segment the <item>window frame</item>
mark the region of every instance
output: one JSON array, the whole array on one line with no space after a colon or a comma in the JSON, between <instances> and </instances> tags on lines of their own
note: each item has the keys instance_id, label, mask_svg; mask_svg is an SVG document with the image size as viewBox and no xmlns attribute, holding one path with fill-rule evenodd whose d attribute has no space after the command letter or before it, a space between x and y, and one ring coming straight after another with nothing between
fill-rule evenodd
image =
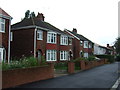
<instances>
[{"instance_id":1,"label":"window frame","mask_svg":"<svg viewBox=\"0 0 120 90\"><path fill-rule=\"evenodd\" d=\"M0 19L0 32L5 33L5 19L1 18ZM2 24L3 26L4 29L2 29ZM3 19L3 23L2 21ZM4 31L3 32L3 30L4 30Z\"/></svg>"},{"instance_id":2,"label":"window frame","mask_svg":"<svg viewBox=\"0 0 120 90\"><path fill-rule=\"evenodd\" d=\"M68 58L68 51L60 51L60 60L63 61L68 60L69 56Z\"/></svg>"},{"instance_id":3,"label":"window frame","mask_svg":"<svg viewBox=\"0 0 120 90\"><path fill-rule=\"evenodd\" d=\"M84 48L88 48L89 46L88 45L88 41L84 41Z\"/></svg>"},{"instance_id":4,"label":"window frame","mask_svg":"<svg viewBox=\"0 0 120 90\"><path fill-rule=\"evenodd\" d=\"M68 45L68 36L62 35L60 37L60 45Z\"/></svg>"},{"instance_id":5,"label":"window frame","mask_svg":"<svg viewBox=\"0 0 120 90\"><path fill-rule=\"evenodd\" d=\"M57 51L55 50L47 50L46 52L46 56L47 60L45 61L56 61L57 59ZM48 58L48 56L49 56L49 57Z\"/></svg>"},{"instance_id":6,"label":"window frame","mask_svg":"<svg viewBox=\"0 0 120 90\"><path fill-rule=\"evenodd\" d=\"M41 30L37 30L37 40L43 40L43 31ZM39 34L39 38L38 36Z\"/></svg>"},{"instance_id":7,"label":"window frame","mask_svg":"<svg viewBox=\"0 0 120 90\"><path fill-rule=\"evenodd\" d=\"M54 32L47 32L47 43L49 43L56 44L57 40L57 34Z\"/></svg>"}]
</instances>

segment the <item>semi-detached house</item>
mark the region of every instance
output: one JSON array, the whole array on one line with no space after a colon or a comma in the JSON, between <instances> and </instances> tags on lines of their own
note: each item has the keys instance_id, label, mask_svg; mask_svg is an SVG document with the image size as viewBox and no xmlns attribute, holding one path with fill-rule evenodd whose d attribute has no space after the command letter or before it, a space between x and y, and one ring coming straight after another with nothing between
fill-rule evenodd
<instances>
[{"instance_id":1,"label":"semi-detached house","mask_svg":"<svg viewBox=\"0 0 120 90\"><path fill-rule=\"evenodd\" d=\"M73 37L72 37L54 26L49 23L45 22L44 19L45 18L43 14L42 13L38 13L38 15L36 17L32 18L27 18L22 20L22 21L12 25L12 34L11 51L11 57L14 58L19 58L24 57L33 56L38 58L38 60L41 60L41 56L43 56L45 57L47 61L64 61L72 59L73 50L72 41Z\"/></svg>"},{"instance_id":2,"label":"semi-detached house","mask_svg":"<svg viewBox=\"0 0 120 90\"><path fill-rule=\"evenodd\" d=\"M77 33L77 29L73 28L73 31L67 30L68 29L64 30L67 34L68 34L74 37L73 42L73 58L75 59L80 57L84 57L88 58L89 56L93 55L94 49L94 43L82 35Z\"/></svg>"},{"instance_id":3,"label":"semi-detached house","mask_svg":"<svg viewBox=\"0 0 120 90\"><path fill-rule=\"evenodd\" d=\"M5 62L9 62L10 58L10 33L11 21L12 17L1 8L0 9L0 62L5 61Z\"/></svg>"}]
</instances>

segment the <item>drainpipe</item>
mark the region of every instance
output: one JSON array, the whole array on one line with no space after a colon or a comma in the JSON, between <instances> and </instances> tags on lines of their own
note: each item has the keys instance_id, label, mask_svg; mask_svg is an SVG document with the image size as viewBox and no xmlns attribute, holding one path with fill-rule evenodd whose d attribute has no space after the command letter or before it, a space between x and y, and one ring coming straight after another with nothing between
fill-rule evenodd
<instances>
[{"instance_id":1,"label":"drainpipe","mask_svg":"<svg viewBox=\"0 0 120 90\"><path fill-rule=\"evenodd\" d=\"M10 18L9 23L9 33L8 46L8 63L10 63L10 40L11 28L11 22L12 18Z\"/></svg>"},{"instance_id":2,"label":"drainpipe","mask_svg":"<svg viewBox=\"0 0 120 90\"><path fill-rule=\"evenodd\" d=\"M37 28L35 28L34 35L34 58L36 58L36 34Z\"/></svg>"}]
</instances>

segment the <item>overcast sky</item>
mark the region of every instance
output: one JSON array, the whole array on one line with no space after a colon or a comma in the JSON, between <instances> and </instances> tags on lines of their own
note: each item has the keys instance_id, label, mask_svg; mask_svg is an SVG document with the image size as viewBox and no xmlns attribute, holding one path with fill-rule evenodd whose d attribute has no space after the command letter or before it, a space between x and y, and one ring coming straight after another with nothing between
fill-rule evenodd
<instances>
[{"instance_id":1,"label":"overcast sky","mask_svg":"<svg viewBox=\"0 0 120 90\"><path fill-rule=\"evenodd\" d=\"M107 42L108 43L112 46L115 40L118 36L118 1L120 1L120 0L0 0L0 7L13 17L12 22L12 24L19 22L24 16L24 14L26 11L27 10L34 11L36 15L38 12L43 13L45 17L45 21L50 23L58 28L62 30L66 29L71 30L75 27L78 31L78 33L83 35L94 42L99 44L102 45L106 46Z\"/></svg>"}]
</instances>

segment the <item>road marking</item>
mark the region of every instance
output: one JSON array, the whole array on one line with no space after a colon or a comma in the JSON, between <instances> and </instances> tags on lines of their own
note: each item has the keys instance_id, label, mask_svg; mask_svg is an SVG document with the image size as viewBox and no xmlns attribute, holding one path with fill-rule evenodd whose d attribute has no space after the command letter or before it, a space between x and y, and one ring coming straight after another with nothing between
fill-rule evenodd
<instances>
[{"instance_id":1,"label":"road marking","mask_svg":"<svg viewBox=\"0 0 120 90\"><path fill-rule=\"evenodd\" d=\"M120 76L115 83L110 90L116 90L116 89L120 83Z\"/></svg>"}]
</instances>

